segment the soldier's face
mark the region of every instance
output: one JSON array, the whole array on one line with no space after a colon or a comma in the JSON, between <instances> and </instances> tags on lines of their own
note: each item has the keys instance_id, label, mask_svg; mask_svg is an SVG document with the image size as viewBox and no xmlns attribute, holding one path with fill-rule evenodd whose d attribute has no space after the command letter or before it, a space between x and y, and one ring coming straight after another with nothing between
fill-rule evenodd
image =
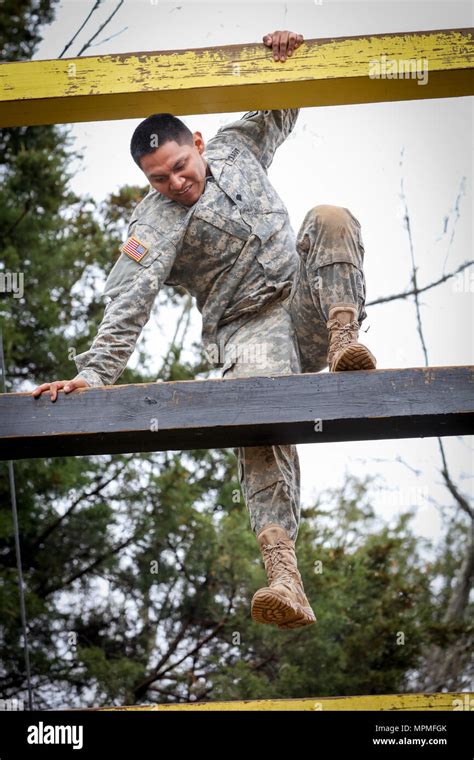
<instances>
[{"instance_id":1,"label":"soldier's face","mask_svg":"<svg viewBox=\"0 0 474 760\"><path fill-rule=\"evenodd\" d=\"M164 143L152 153L144 155L140 160L141 167L151 185L159 192L169 198L187 206L191 206L197 201L204 191L207 165L202 155L204 148L204 142L200 132L193 132L194 145L186 144L180 145L175 141L168 141Z\"/></svg>"}]
</instances>

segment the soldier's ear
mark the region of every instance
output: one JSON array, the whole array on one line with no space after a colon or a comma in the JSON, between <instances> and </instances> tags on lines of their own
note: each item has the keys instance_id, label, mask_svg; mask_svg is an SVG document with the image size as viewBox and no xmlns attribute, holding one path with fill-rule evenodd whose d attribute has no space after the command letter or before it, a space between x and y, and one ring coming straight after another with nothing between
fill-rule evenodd
<instances>
[{"instance_id":1,"label":"soldier's ear","mask_svg":"<svg viewBox=\"0 0 474 760\"><path fill-rule=\"evenodd\" d=\"M205 145L202 135L199 131L195 131L193 134L193 140L196 148L198 149L199 153L201 153L204 151Z\"/></svg>"}]
</instances>

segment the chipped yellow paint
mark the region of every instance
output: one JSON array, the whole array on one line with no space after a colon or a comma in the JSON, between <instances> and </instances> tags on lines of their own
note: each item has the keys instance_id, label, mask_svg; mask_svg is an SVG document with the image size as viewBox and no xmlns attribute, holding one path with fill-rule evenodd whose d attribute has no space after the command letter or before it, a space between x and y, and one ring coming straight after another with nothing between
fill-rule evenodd
<instances>
[{"instance_id":1,"label":"chipped yellow paint","mask_svg":"<svg viewBox=\"0 0 474 760\"><path fill-rule=\"evenodd\" d=\"M271 50L261 43L186 50L136 53L0 64L0 126L44 124L143 117L153 112L168 111L177 115L207 113L223 113L256 109L302 107L460 96L474 94L473 62L474 58L473 29L448 29L441 30L308 40L284 63L274 61ZM387 61L417 61L420 70L426 65L428 76L427 84L421 84L415 76L395 78L370 78L371 62L382 60L384 55Z\"/></svg>"},{"instance_id":2,"label":"chipped yellow paint","mask_svg":"<svg viewBox=\"0 0 474 760\"><path fill-rule=\"evenodd\" d=\"M252 700L173 704L143 705L137 706L97 708L102 711L252 711L410 711L457 711L474 709L474 693L457 693L405 694L338 697L318 697L298 699Z\"/></svg>"}]
</instances>

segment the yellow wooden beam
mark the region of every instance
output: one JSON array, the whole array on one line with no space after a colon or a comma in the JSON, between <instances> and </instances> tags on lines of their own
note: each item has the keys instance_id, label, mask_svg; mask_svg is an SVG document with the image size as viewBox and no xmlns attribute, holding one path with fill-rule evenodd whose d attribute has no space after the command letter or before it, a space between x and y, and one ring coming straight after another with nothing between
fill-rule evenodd
<instances>
[{"instance_id":1,"label":"yellow wooden beam","mask_svg":"<svg viewBox=\"0 0 474 760\"><path fill-rule=\"evenodd\" d=\"M474 57L473 28L440 30L307 40L285 63L273 61L272 51L261 43L185 50L120 54L72 59L30 61L0 64L0 126L32 125L145 117L152 113L166 111L177 115L347 104L464 96L474 93Z\"/></svg>"},{"instance_id":2,"label":"yellow wooden beam","mask_svg":"<svg viewBox=\"0 0 474 760\"><path fill-rule=\"evenodd\" d=\"M455 693L407 694L336 697L318 697L298 699L253 700L173 704L141 705L138 706L95 708L102 711L177 711L330 711L457 711L472 710L474 706L474 693Z\"/></svg>"}]
</instances>

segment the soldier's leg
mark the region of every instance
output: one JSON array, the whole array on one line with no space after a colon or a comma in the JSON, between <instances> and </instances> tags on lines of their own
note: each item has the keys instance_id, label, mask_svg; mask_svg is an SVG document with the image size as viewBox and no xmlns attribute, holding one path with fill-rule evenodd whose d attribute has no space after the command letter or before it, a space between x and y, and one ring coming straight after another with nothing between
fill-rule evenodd
<instances>
[{"instance_id":1,"label":"soldier's leg","mask_svg":"<svg viewBox=\"0 0 474 760\"><path fill-rule=\"evenodd\" d=\"M309 210L297 235L297 249L300 256L299 268L289 300L288 305L297 333L302 371L317 372L327 367L330 338L328 323L332 316L347 309L350 316L344 321L352 322L353 332L367 316L365 309L366 287L363 268L364 250L360 224L347 208L328 205L319 205Z\"/></svg>"},{"instance_id":2,"label":"soldier's leg","mask_svg":"<svg viewBox=\"0 0 474 760\"><path fill-rule=\"evenodd\" d=\"M269 584L254 594L251 605L252 618L258 623L275 624L282 628L296 628L314 623L316 618L304 591L302 579L297 566L295 547L300 518L300 472L298 454L295 444L233 448L239 463L239 478L250 515L251 525L262 553ZM274 304L238 329L225 344L224 356L228 358L221 372L225 378L232 378L299 373L301 368L295 331L289 311L280 303Z\"/></svg>"},{"instance_id":3,"label":"soldier's leg","mask_svg":"<svg viewBox=\"0 0 474 760\"><path fill-rule=\"evenodd\" d=\"M235 447L233 452L237 455L239 480L249 513L251 527L256 535L269 523L277 524L286 530L291 539L296 540L300 517L300 471L298 453L295 445L265 445L249 447ZM263 375L269 376L297 373L301 371L294 325L287 311L279 301L252 318L230 336L223 348L225 361L221 375L226 378L239 378Z\"/></svg>"}]
</instances>

